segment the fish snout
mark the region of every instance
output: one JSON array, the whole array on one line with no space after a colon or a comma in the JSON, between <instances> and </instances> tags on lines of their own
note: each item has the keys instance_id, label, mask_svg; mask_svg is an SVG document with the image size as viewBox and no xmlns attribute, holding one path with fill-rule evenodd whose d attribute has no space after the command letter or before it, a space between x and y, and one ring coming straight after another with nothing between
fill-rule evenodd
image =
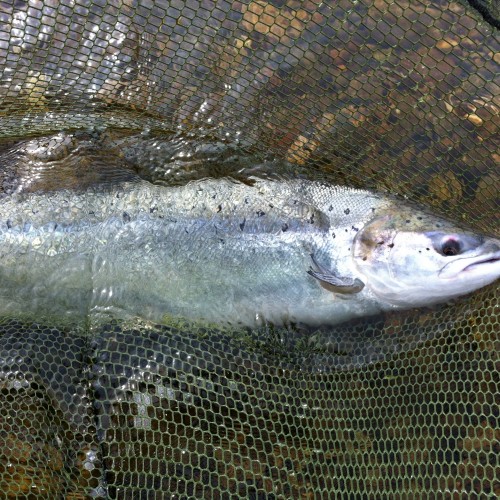
<instances>
[{"instance_id":1,"label":"fish snout","mask_svg":"<svg viewBox=\"0 0 500 500\"><path fill-rule=\"evenodd\" d=\"M500 244L496 242L486 242L481 248L479 253L474 256L466 256L453 260L444 266L439 273L440 278L451 278L465 273L471 276L471 274L479 274L492 277L493 282L500 274Z\"/></svg>"}]
</instances>

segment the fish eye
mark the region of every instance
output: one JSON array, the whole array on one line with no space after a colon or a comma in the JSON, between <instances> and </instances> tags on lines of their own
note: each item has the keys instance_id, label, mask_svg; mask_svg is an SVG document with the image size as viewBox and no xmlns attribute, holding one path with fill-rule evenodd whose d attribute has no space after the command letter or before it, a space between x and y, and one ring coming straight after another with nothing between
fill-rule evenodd
<instances>
[{"instance_id":1,"label":"fish eye","mask_svg":"<svg viewBox=\"0 0 500 500\"><path fill-rule=\"evenodd\" d=\"M444 241L441 246L440 253L445 256L453 256L459 254L461 250L459 241L453 238L449 238Z\"/></svg>"},{"instance_id":2,"label":"fish eye","mask_svg":"<svg viewBox=\"0 0 500 500\"><path fill-rule=\"evenodd\" d=\"M472 234L460 233L429 232L424 234L432 243L433 249L439 254L446 257L455 256L478 248L484 243L484 239L480 236Z\"/></svg>"}]
</instances>

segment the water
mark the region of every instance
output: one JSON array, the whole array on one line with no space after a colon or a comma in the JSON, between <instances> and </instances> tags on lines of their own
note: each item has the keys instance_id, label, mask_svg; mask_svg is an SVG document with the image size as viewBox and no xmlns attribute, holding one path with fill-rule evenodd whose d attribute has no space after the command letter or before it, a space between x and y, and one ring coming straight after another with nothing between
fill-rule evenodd
<instances>
[{"instance_id":1,"label":"water","mask_svg":"<svg viewBox=\"0 0 500 500\"><path fill-rule=\"evenodd\" d=\"M139 177L170 186L205 176L232 175L244 181L257 163L257 175L275 174L274 157L286 158L299 166L282 173L294 175L326 173L331 181L401 193L498 236L497 116L497 73L498 35L461 3L450 1L416 2L215 2L193 1L146 3L34 0L2 3L0 29L7 37L0 46L0 145L0 199L16 191L51 190L69 186L78 190L96 183L114 183ZM264 331L222 332L177 320L171 327L137 323L78 329L7 319L0 321L1 490L51 497L152 497L155 491L185 497L222 495L291 498L314 495L424 496L438 491L464 496L494 495L495 434L495 345L499 322L498 289L492 286L465 302L436 310L423 310L346 325L333 331Z\"/></svg>"}]
</instances>

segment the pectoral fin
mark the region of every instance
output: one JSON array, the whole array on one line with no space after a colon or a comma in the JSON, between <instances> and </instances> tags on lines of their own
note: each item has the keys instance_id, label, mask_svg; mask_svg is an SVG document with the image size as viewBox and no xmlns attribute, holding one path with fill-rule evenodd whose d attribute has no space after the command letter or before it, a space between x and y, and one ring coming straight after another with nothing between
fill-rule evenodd
<instances>
[{"instance_id":1,"label":"pectoral fin","mask_svg":"<svg viewBox=\"0 0 500 500\"><path fill-rule=\"evenodd\" d=\"M347 277L337 276L317 262L314 256L311 253L311 258L317 270L311 268L306 272L310 275L319 280L321 286L331 292L345 294L353 294L358 293L363 289L365 285L360 279Z\"/></svg>"}]
</instances>

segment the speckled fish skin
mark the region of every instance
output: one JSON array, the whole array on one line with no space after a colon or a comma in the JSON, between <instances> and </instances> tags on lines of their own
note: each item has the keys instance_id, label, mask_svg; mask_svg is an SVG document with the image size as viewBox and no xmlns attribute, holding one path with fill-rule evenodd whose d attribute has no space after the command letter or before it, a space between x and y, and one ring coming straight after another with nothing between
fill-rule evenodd
<instances>
[{"instance_id":1,"label":"speckled fish skin","mask_svg":"<svg viewBox=\"0 0 500 500\"><path fill-rule=\"evenodd\" d=\"M201 180L182 187L163 187L141 182L79 193L68 191L40 194L18 194L0 202L0 316L32 314L74 320L139 317L159 322L172 315L213 322L257 326L266 321L276 324L301 323L310 325L333 324L391 309L402 309L443 302L482 287L496 280L500 274L500 241L461 230L452 224L391 198L371 192L301 180L277 182L257 180L250 186L228 180ZM334 281L363 283L362 289L333 287L309 273L315 262L329 273Z\"/></svg>"}]
</instances>

